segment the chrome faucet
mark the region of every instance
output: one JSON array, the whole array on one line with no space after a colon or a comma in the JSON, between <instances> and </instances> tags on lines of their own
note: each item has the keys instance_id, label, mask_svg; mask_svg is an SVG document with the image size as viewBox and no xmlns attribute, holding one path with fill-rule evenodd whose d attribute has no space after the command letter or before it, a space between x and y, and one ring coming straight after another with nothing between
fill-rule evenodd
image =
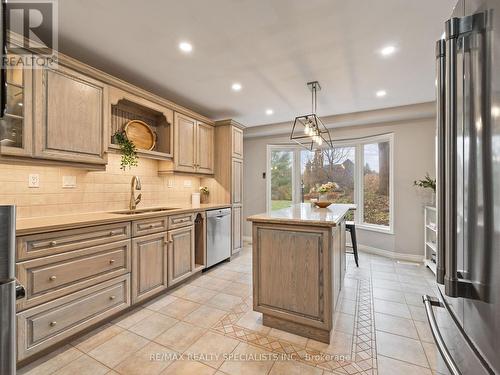
<instances>
[{"instance_id":1,"label":"chrome faucet","mask_svg":"<svg viewBox=\"0 0 500 375\"><path fill-rule=\"evenodd\" d=\"M142 195L141 192L135 199L135 190L141 190L141 182L138 176L133 176L131 182L131 192L129 208L132 211L134 211L139 203L140 203Z\"/></svg>"}]
</instances>

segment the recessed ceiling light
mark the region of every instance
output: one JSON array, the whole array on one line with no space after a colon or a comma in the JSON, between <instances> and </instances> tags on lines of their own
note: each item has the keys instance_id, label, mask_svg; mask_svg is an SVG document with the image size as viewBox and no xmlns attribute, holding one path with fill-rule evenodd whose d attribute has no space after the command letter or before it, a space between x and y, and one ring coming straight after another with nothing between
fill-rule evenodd
<instances>
[{"instance_id":1,"label":"recessed ceiling light","mask_svg":"<svg viewBox=\"0 0 500 375\"><path fill-rule=\"evenodd\" d=\"M183 52L188 53L192 52L193 47L191 43L184 41L179 43L179 49Z\"/></svg>"},{"instance_id":2,"label":"recessed ceiling light","mask_svg":"<svg viewBox=\"0 0 500 375\"><path fill-rule=\"evenodd\" d=\"M236 82L234 83L233 83L231 87L233 91L236 91L237 92L241 90L242 89L242 85L240 83Z\"/></svg>"},{"instance_id":3,"label":"recessed ceiling light","mask_svg":"<svg viewBox=\"0 0 500 375\"><path fill-rule=\"evenodd\" d=\"M381 55L385 57L386 57L393 54L396 50L395 46L392 45L388 45L380 50Z\"/></svg>"},{"instance_id":4,"label":"recessed ceiling light","mask_svg":"<svg viewBox=\"0 0 500 375\"><path fill-rule=\"evenodd\" d=\"M492 106L491 111L491 113L494 118L498 118L500 115L500 107L496 106Z\"/></svg>"},{"instance_id":5,"label":"recessed ceiling light","mask_svg":"<svg viewBox=\"0 0 500 375\"><path fill-rule=\"evenodd\" d=\"M265 113L269 116L274 114L274 113L273 109L266 109Z\"/></svg>"},{"instance_id":6,"label":"recessed ceiling light","mask_svg":"<svg viewBox=\"0 0 500 375\"><path fill-rule=\"evenodd\" d=\"M376 92L376 96L380 98L383 97L385 97L387 93L385 90L380 90Z\"/></svg>"}]
</instances>

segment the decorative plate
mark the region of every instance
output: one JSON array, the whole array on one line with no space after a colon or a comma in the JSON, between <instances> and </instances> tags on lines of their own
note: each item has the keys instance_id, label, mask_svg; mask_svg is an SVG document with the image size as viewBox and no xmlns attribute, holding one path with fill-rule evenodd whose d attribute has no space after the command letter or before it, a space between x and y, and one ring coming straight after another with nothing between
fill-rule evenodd
<instances>
[{"instance_id":1,"label":"decorative plate","mask_svg":"<svg viewBox=\"0 0 500 375\"><path fill-rule=\"evenodd\" d=\"M138 120L129 121L124 127L124 130L127 136L128 140L134 143L137 149L146 150L151 150L155 147L156 143L156 135L149 125L142 121Z\"/></svg>"},{"instance_id":2,"label":"decorative plate","mask_svg":"<svg viewBox=\"0 0 500 375\"><path fill-rule=\"evenodd\" d=\"M320 208L325 208L331 205L334 202L324 201L318 201L313 203L315 204L315 205Z\"/></svg>"}]
</instances>

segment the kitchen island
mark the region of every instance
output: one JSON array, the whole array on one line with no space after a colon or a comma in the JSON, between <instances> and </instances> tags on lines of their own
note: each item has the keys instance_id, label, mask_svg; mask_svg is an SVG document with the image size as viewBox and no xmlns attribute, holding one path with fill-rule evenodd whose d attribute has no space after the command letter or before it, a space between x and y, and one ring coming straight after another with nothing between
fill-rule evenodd
<instances>
[{"instance_id":1,"label":"kitchen island","mask_svg":"<svg viewBox=\"0 0 500 375\"><path fill-rule=\"evenodd\" d=\"M252 221L253 247L253 310L263 313L263 325L275 328L327 343L330 343L330 333L332 329L332 318L343 283L345 272L345 218L349 210L355 209L354 205L334 204L324 209L316 208L307 203L301 203L284 209L251 216L247 220Z\"/></svg>"}]
</instances>

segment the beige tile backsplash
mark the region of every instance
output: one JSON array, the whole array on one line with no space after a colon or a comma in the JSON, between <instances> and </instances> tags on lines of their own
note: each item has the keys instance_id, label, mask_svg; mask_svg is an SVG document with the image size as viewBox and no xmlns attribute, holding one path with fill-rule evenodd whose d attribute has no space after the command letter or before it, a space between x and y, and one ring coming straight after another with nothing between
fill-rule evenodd
<instances>
[{"instance_id":1,"label":"beige tile backsplash","mask_svg":"<svg viewBox=\"0 0 500 375\"><path fill-rule=\"evenodd\" d=\"M17 218L23 218L58 215L74 213L104 211L127 209L129 202L131 176L136 175L141 178L142 186L142 200L139 207L162 205L189 204L191 200L191 193L199 191L200 181L199 177L179 175L158 176L158 161L144 158L139 159L139 165L123 172L120 168L120 155L109 153L106 171L89 171L73 168L48 166L0 164L0 204L17 204ZM76 176L77 184L75 188L62 188L62 176ZM28 188L28 176L33 173L39 174L40 180L40 188ZM184 181L191 181L191 187L184 187ZM168 187L168 180L173 180L173 187Z\"/></svg>"}]
</instances>

